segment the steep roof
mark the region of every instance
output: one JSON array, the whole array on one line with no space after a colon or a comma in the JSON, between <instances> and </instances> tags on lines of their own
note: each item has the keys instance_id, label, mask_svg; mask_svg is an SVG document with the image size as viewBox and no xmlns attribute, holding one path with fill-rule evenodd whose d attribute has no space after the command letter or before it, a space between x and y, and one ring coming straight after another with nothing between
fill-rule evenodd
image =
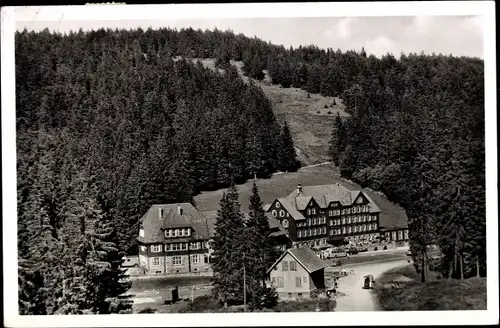
<instances>
[{"instance_id":1,"label":"steep roof","mask_svg":"<svg viewBox=\"0 0 500 328\"><path fill-rule=\"evenodd\" d=\"M312 273L327 267L327 264L318 257L313 250L308 247L300 247L298 248L293 248L287 249L273 265L268 269L267 273L269 273L283 258L286 254L290 254L308 273Z\"/></svg>"},{"instance_id":2,"label":"steep roof","mask_svg":"<svg viewBox=\"0 0 500 328\"><path fill-rule=\"evenodd\" d=\"M290 203L290 201L286 198L278 198L278 200L289 214L296 220L305 220L305 217L298 211L297 210L294 204L295 203Z\"/></svg>"},{"instance_id":3,"label":"steep roof","mask_svg":"<svg viewBox=\"0 0 500 328\"><path fill-rule=\"evenodd\" d=\"M158 204L152 205L143 217L138 221L143 224L144 230L144 237L138 237L137 240L143 243L163 243L165 240L164 233L164 229L171 228L186 228L190 227L194 230L191 239L206 239L210 238L213 227L211 223L190 203L177 203L175 204ZM182 214L179 215L178 208L182 209Z\"/></svg>"},{"instance_id":4,"label":"steep roof","mask_svg":"<svg viewBox=\"0 0 500 328\"><path fill-rule=\"evenodd\" d=\"M374 213L381 212L380 208L364 190L351 190L345 186L339 183L335 183L337 184L309 186L303 186L298 193L297 190L292 192L286 197L277 199L295 220L302 220L306 218L298 211L304 210L312 199L322 208L327 208L331 202L339 202L344 206L349 206L353 204L358 196L362 193L369 202L369 212ZM265 205L265 211L269 210L270 205Z\"/></svg>"}]
</instances>

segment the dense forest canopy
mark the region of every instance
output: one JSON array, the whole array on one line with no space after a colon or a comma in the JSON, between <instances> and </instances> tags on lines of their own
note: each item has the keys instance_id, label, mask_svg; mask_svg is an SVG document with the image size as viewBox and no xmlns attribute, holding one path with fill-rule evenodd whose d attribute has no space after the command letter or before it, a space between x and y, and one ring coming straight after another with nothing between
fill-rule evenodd
<instances>
[{"instance_id":1,"label":"dense forest canopy","mask_svg":"<svg viewBox=\"0 0 500 328\"><path fill-rule=\"evenodd\" d=\"M332 135L331 153L343 176L382 192L406 209L410 218L410 235L412 248L425 267L426 245L438 243L444 255L440 269L455 277L473 274L476 267L485 275L486 261L485 231L484 94L484 63L481 59L435 55L368 56L364 51L343 51L308 46L289 49L229 31L173 30L168 28L139 30L105 30L72 32L66 35L44 32L16 32L16 82L19 257L25 261L20 270L20 282L32 303L23 304L26 313L66 313L119 311L121 302L112 306L67 300L62 304L64 292L56 288L59 280L72 275L76 285L87 283L78 279L82 271L69 273L65 264L80 260L82 270L117 276L113 262L120 258L118 253L134 251L138 219L151 204L190 201L196 193L229 185L232 179L239 183L253 176L266 177L277 170L297 169L289 127L277 125L270 102L256 83L245 84L229 60L243 61L245 75L260 80L268 73L273 83L301 88L309 92L341 97L350 116L336 120ZM215 58L219 71L211 71L190 58ZM105 261L113 265L101 272L92 263ZM106 254L93 252L95 243L106 246ZM34 286L45 286L41 295Z\"/></svg>"}]
</instances>

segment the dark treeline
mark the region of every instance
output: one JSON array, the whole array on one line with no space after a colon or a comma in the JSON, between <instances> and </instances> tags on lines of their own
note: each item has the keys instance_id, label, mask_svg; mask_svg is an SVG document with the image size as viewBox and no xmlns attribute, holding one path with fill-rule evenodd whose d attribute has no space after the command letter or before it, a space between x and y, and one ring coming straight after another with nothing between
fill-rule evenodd
<instances>
[{"instance_id":1,"label":"dark treeline","mask_svg":"<svg viewBox=\"0 0 500 328\"><path fill-rule=\"evenodd\" d=\"M440 270L445 277L460 278L486 274L486 250L484 96L484 73L483 60L445 56L410 55L394 60L366 58L365 70L355 84L343 92L343 99L351 116L345 120L337 118L332 136L331 151L334 160L340 167L342 175L363 185L384 192L390 200L400 203L405 208L410 219L410 237L416 265L424 281L427 268ZM433 244L439 245L444 257L438 264L428 259L427 246Z\"/></svg>"},{"instance_id":2,"label":"dark treeline","mask_svg":"<svg viewBox=\"0 0 500 328\"><path fill-rule=\"evenodd\" d=\"M138 220L151 204L193 201L193 195L201 191L227 186L233 180L240 183L253 176L266 177L278 170L293 170L297 168L288 126L280 128L274 116L270 102L255 84L245 84L234 67L221 63L222 71L215 72L189 60L173 60L168 37L162 37L164 32L116 31L81 32L63 36L46 31L38 33L23 31L16 34L16 74L18 211L20 274L20 306L22 314L69 313L104 313L129 311L129 301L115 298L128 288L118 264L124 252L135 252Z\"/></svg>"}]
</instances>

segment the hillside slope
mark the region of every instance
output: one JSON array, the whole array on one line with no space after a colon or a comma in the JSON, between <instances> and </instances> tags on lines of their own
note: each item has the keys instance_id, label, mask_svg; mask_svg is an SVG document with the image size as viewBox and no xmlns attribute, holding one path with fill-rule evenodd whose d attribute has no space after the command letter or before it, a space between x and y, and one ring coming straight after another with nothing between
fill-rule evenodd
<instances>
[{"instance_id":1,"label":"hillside slope","mask_svg":"<svg viewBox=\"0 0 500 328\"><path fill-rule=\"evenodd\" d=\"M266 204L270 203L279 197L284 197L297 188L297 184L308 185L316 185L340 183L351 189L361 189L359 185L347 181L341 178L338 169L331 164L302 168L298 172L277 174L268 179L256 180L262 202ZM380 215L380 227L391 227L404 225L407 221L407 217L403 208L389 201L384 197L370 190L364 189L365 192L375 201L382 211ZM219 208L219 202L225 189L220 189L216 191L204 192L194 197L198 210L209 219L214 219ZM245 183L237 186L239 193L239 199L243 212L248 212L249 200L253 181L248 181Z\"/></svg>"},{"instance_id":2,"label":"hillside slope","mask_svg":"<svg viewBox=\"0 0 500 328\"><path fill-rule=\"evenodd\" d=\"M325 97L319 94L309 94L305 91L297 88L283 88L278 85L271 85L269 78L266 71L266 78L262 81L252 80L263 90L265 94L272 102L274 113L280 124L288 122L297 151L298 159L305 165L311 165L325 162L330 160L328 154L328 144L330 139L333 122L336 115L345 116L349 115L344 110L344 106L338 97L334 105L334 97ZM242 73L243 62L231 61L231 64L237 67L240 74L246 83L250 79ZM200 59L204 66L215 70L215 59ZM199 60L195 58L193 61Z\"/></svg>"}]
</instances>

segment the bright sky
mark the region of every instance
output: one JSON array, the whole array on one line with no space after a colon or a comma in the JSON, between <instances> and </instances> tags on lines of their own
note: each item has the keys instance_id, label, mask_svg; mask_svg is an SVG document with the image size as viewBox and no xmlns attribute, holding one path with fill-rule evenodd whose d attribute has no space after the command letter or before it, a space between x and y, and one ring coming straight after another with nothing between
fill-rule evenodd
<instances>
[{"instance_id":1,"label":"bright sky","mask_svg":"<svg viewBox=\"0 0 500 328\"><path fill-rule=\"evenodd\" d=\"M101 27L122 28L132 28L137 27L148 28L169 27L176 28L189 27L205 29L212 29L216 27L222 30L231 29L236 33L242 33L251 37L256 36L266 41L287 46L294 46L314 44L322 48L330 47L343 50L358 50L364 47L367 52L379 56L388 52L397 56L401 53L417 52L452 54L458 56L475 56L483 58L483 16L392 16L358 17L312 17L250 18L227 19L223 18L209 19L181 19L177 17L161 19L156 15L150 19L126 19L131 16L125 16L121 19L117 14L109 20L101 20L94 18L96 20L70 20L63 15L51 21L43 20L43 15L26 6L17 12L16 29L42 30L47 27L51 30L65 31L83 29L96 29ZM96 13L96 17L104 17Z\"/></svg>"}]
</instances>

